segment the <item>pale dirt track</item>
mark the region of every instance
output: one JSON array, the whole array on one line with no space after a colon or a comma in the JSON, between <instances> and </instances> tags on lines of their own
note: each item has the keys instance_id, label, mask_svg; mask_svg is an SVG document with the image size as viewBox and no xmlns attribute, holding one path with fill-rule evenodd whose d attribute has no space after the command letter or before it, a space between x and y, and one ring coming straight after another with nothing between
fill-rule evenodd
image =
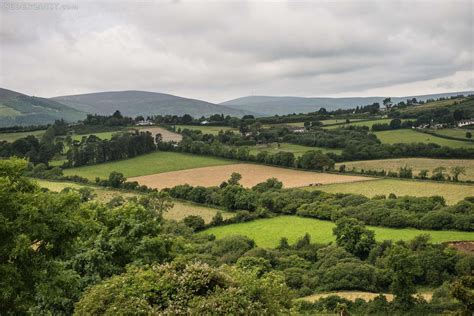
<instances>
[{"instance_id":1,"label":"pale dirt track","mask_svg":"<svg viewBox=\"0 0 474 316\"><path fill-rule=\"evenodd\" d=\"M312 172L281 168L251 164L234 164L231 165L207 167L183 170L150 175L130 178L129 181L137 181L142 185L146 185L152 188L168 188L182 184L188 184L194 186L203 186L207 187L220 185L222 182L227 180L233 172L241 173L242 177L240 183L245 187L251 187L268 179L274 177L283 182L284 188L302 187L317 183L321 184L344 183L349 182L373 180L373 178L356 176L342 175Z\"/></svg>"},{"instance_id":2,"label":"pale dirt track","mask_svg":"<svg viewBox=\"0 0 474 316\"><path fill-rule=\"evenodd\" d=\"M138 129L141 131L146 131L150 132L154 138L156 134L160 133L163 137L163 141L173 141L178 142L182 140L182 135L167 130L163 128L154 126L149 126L151 127L142 127Z\"/></svg>"}]
</instances>

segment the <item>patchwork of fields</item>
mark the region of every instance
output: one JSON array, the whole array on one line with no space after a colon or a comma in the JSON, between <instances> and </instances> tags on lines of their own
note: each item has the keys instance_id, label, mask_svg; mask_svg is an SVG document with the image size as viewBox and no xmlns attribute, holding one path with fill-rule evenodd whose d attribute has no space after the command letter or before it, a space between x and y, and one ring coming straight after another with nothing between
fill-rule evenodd
<instances>
[{"instance_id":1,"label":"patchwork of fields","mask_svg":"<svg viewBox=\"0 0 474 316\"><path fill-rule=\"evenodd\" d=\"M332 184L315 187L308 187L307 190L319 190L331 193L344 193L359 194L371 197L378 195L389 195L391 192L398 196L409 196L426 197L438 195L443 196L448 204L454 204L468 196L474 196L474 185L467 185L450 183L406 180L388 179L377 180L353 183Z\"/></svg>"},{"instance_id":2,"label":"patchwork of fields","mask_svg":"<svg viewBox=\"0 0 474 316\"><path fill-rule=\"evenodd\" d=\"M107 178L112 171L122 172L125 177L131 177L180 170L204 167L207 166L215 166L235 163L232 161L219 158L181 153L169 152L155 152L129 159L116 161L100 164L67 169L63 170L65 175L78 175L94 181L96 177Z\"/></svg>"},{"instance_id":3,"label":"patchwork of fields","mask_svg":"<svg viewBox=\"0 0 474 316\"><path fill-rule=\"evenodd\" d=\"M368 177L321 173L274 167L252 164L230 164L232 165L198 168L171 172L161 173L138 177L129 178L130 181L137 181L141 184L160 189L182 184L188 184L194 186L217 186L228 179L233 172L241 173L242 177L241 184L245 187L251 187L268 179L274 177L283 182L284 188L302 187L317 183L321 184L340 183L359 181L366 181L374 179Z\"/></svg>"},{"instance_id":4,"label":"patchwork of fields","mask_svg":"<svg viewBox=\"0 0 474 316\"><path fill-rule=\"evenodd\" d=\"M418 174L420 170L426 169L430 171L429 176L432 170L438 167L442 167L446 168L446 173L449 174L451 168L458 166L466 167L466 175L460 175L459 179L463 181L468 180L474 180L474 160L470 159L442 159L420 158L399 158L397 159L369 160L365 161L355 161L339 163L336 164L336 169L341 165L345 165L348 171L353 170L355 167L357 171L364 170L372 170L399 171L400 168L406 166L412 168L414 175Z\"/></svg>"},{"instance_id":5,"label":"patchwork of fields","mask_svg":"<svg viewBox=\"0 0 474 316\"><path fill-rule=\"evenodd\" d=\"M203 231L202 234L212 234L219 238L232 235L241 235L246 236L254 240L259 247L275 248L278 244L281 238L286 237L290 243L294 243L308 232L311 236L311 242L316 243L327 243L335 241L332 230L336 225L332 222L294 216L279 216L268 219L261 219L250 222L214 227ZM408 228L400 229L395 229L380 227L367 226L367 228L374 231L376 240L380 241L387 240L409 240L421 234L430 234L432 242L439 243L447 241L466 240L474 240L474 232L448 231L440 231L420 230Z\"/></svg>"},{"instance_id":6,"label":"patchwork of fields","mask_svg":"<svg viewBox=\"0 0 474 316\"><path fill-rule=\"evenodd\" d=\"M398 130L382 131L374 133L377 137L383 143L391 144L400 143L433 143L437 144L441 146L445 146L455 148L474 148L474 142L447 139L423 133L410 129L400 129Z\"/></svg>"}]
</instances>

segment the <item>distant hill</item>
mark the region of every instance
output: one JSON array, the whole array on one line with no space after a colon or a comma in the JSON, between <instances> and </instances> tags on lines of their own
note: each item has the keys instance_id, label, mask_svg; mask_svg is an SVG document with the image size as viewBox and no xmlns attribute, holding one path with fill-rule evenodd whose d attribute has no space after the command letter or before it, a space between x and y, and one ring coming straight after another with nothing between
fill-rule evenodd
<instances>
[{"instance_id":1,"label":"distant hill","mask_svg":"<svg viewBox=\"0 0 474 316\"><path fill-rule=\"evenodd\" d=\"M63 119L71 122L83 119L86 115L85 113L72 108L53 100L44 98L30 96L14 91L0 88L0 127L5 127L17 125L42 125L52 123L57 119Z\"/></svg>"},{"instance_id":2,"label":"distant hill","mask_svg":"<svg viewBox=\"0 0 474 316\"><path fill-rule=\"evenodd\" d=\"M214 114L221 114L235 116L243 116L251 111L234 109L223 105L219 105L199 100L186 98L167 94L142 91L118 91L114 92L104 92L65 96L56 97L52 99L84 112L106 115L111 114L118 109L122 114L130 116L136 116L141 115L145 116L154 115L180 115L189 114L195 117L208 116Z\"/></svg>"},{"instance_id":3,"label":"distant hill","mask_svg":"<svg viewBox=\"0 0 474 316\"><path fill-rule=\"evenodd\" d=\"M346 109L371 104L375 102L382 104L384 97L379 96L371 97L343 97L339 98L319 97L302 97L284 96L280 97L276 96L248 96L230 100L220 104L237 109L250 111L260 113L264 115L281 115L293 113L304 113L313 112L323 107L329 110ZM440 97L448 97L463 94L465 95L474 93L473 91L460 92L437 94L424 95L400 97L392 97L392 102L397 103L408 99L416 98L424 101L431 98L436 99Z\"/></svg>"}]
</instances>

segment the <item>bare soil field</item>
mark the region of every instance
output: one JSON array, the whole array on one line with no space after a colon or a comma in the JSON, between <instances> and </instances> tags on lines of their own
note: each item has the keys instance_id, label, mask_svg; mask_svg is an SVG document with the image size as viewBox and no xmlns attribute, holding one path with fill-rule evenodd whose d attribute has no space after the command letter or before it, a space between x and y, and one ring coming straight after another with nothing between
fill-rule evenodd
<instances>
[{"instance_id":1,"label":"bare soil field","mask_svg":"<svg viewBox=\"0 0 474 316\"><path fill-rule=\"evenodd\" d=\"M141 184L154 188L167 188L182 184L188 184L194 186L217 186L228 179L233 172L241 173L242 177L240 183L245 187L251 187L268 179L274 177L283 182L285 188L301 187L319 184L325 184L342 183L373 180L373 178L358 176L352 176L304 171L274 167L252 164L233 164L229 165L197 168L129 178L129 181L137 181Z\"/></svg>"},{"instance_id":2,"label":"bare soil field","mask_svg":"<svg viewBox=\"0 0 474 316\"><path fill-rule=\"evenodd\" d=\"M170 131L160 127L153 126L149 127L139 128L140 131L147 131L151 133L154 136L159 133L163 136L163 141L173 141L178 142L182 140L182 135Z\"/></svg>"},{"instance_id":3,"label":"bare soil field","mask_svg":"<svg viewBox=\"0 0 474 316\"><path fill-rule=\"evenodd\" d=\"M360 298L366 301L370 301L377 297L380 293L375 293L359 291L341 291L337 292L333 292L323 293L316 294L302 298L302 300L308 301L310 302L314 302L322 298L329 297L327 296L335 295L348 300L353 301ZM421 295L426 301L431 301L432 297L432 293L428 292L424 293L419 293L416 295ZM391 294L383 294L390 303L395 297Z\"/></svg>"}]
</instances>

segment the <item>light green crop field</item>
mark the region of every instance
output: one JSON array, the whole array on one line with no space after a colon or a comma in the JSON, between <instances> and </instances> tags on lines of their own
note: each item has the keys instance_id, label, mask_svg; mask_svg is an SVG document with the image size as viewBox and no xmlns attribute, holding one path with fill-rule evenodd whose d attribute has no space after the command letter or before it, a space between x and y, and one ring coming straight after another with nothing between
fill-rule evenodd
<instances>
[{"instance_id":1,"label":"light green crop field","mask_svg":"<svg viewBox=\"0 0 474 316\"><path fill-rule=\"evenodd\" d=\"M228 212L205 206L198 205L191 203L184 202L178 201L174 201L174 207L164 214L164 218L178 221L182 220L186 217L192 215L196 215L202 217L206 223L210 223L217 212L221 212L223 218L226 219L233 217L236 214Z\"/></svg>"},{"instance_id":2,"label":"light green crop field","mask_svg":"<svg viewBox=\"0 0 474 316\"><path fill-rule=\"evenodd\" d=\"M209 207L186 202L177 201L173 201L173 207L163 214L164 218L167 219L179 221L190 215L197 215L203 218L206 223L209 223L219 210L225 220L235 215L232 213ZM83 187L88 187L92 189L96 195L95 200L105 203L116 197L121 196L125 198L136 196L138 194L105 188L68 182L61 182L42 180L37 180L37 182L40 186L55 192L59 192L68 187L75 189L79 189Z\"/></svg>"},{"instance_id":3,"label":"light green crop field","mask_svg":"<svg viewBox=\"0 0 474 316\"><path fill-rule=\"evenodd\" d=\"M435 134L446 136L458 138L464 140L468 140L467 136L466 138L466 133L469 132L473 135L474 135L474 129L453 128L452 128L448 128L444 129L432 130Z\"/></svg>"},{"instance_id":4,"label":"light green crop field","mask_svg":"<svg viewBox=\"0 0 474 316\"><path fill-rule=\"evenodd\" d=\"M121 196L125 198L131 197L137 195L134 193L126 192L93 186L80 184L76 183L66 182L51 181L45 180L36 180L38 184L42 187L49 189L50 191L59 192L66 188L79 189L85 187L92 189L96 195L95 200L99 201L104 203L109 201L115 197Z\"/></svg>"},{"instance_id":5,"label":"light green crop field","mask_svg":"<svg viewBox=\"0 0 474 316\"><path fill-rule=\"evenodd\" d=\"M291 123L286 123L268 124L264 124L263 127L264 128L278 127L287 126L302 127L304 126L304 122L289 122Z\"/></svg>"},{"instance_id":6,"label":"light green crop field","mask_svg":"<svg viewBox=\"0 0 474 316\"><path fill-rule=\"evenodd\" d=\"M253 146L249 146L250 154L256 155L260 152L266 151L273 154L282 151L295 153L295 156L300 156L308 151L315 150L320 150L324 153L332 152L333 153L339 154L343 151L339 149L333 149L318 147L312 147L299 145L295 144L285 143L280 143L280 148L276 143L260 145Z\"/></svg>"},{"instance_id":7,"label":"light green crop field","mask_svg":"<svg viewBox=\"0 0 474 316\"><path fill-rule=\"evenodd\" d=\"M430 102L422 105L412 106L405 108L400 110L400 112L405 113L415 113L421 111L443 107L455 105L455 103L459 103L467 98L461 98L459 99L453 99Z\"/></svg>"},{"instance_id":8,"label":"light green crop field","mask_svg":"<svg viewBox=\"0 0 474 316\"><path fill-rule=\"evenodd\" d=\"M455 148L474 148L474 142L455 140L446 139L423 133L410 129L398 129L400 130L395 130L375 132L375 135L379 138L382 143L392 144L399 143L435 143L439 145L444 146Z\"/></svg>"},{"instance_id":9,"label":"light green crop field","mask_svg":"<svg viewBox=\"0 0 474 316\"><path fill-rule=\"evenodd\" d=\"M311 243L328 243L335 240L331 230L336 226L333 222L294 216L279 216L273 218L256 220L249 222L220 226L211 228L204 231L200 234L212 234L219 238L231 235L241 235L246 236L254 240L257 246L267 248L272 248L276 247L282 237L286 237L292 244L307 233L311 234ZM448 241L459 241L474 240L474 232L448 231L440 231L420 230L409 228L399 229L395 229L380 227L367 226L367 228L375 232L375 236L378 241L389 240L409 240L421 234L430 234L432 242L437 243Z\"/></svg>"},{"instance_id":10,"label":"light green crop field","mask_svg":"<svg viewBox=\"0 0 474 316\"><path fill-rule=\"evenodd\" d=\"M195 168L224 165L235 163L234 161L205 156L200 156L182 153L166 152L154 152L149 154L139 156L134 158L105 163L94 165L67 169L63 170L65 175L78 175L93 180L97 177L103 178L107 178L112 171L122 172L125 177L141 176L146 175Z\"/></svg>"},{"instance_id":11,"label":"light green crop field","mask_svg":"<svg viewBox=\"0 0 474 316\"><path fill-rule=\"evenodd\" d=\"M225 131L227 130L238 131L238 129L229 127L227 126L205 126L199 125L201 126L181 125L175 125L175 127L177 131L179 127L182 131L184 129L194 130L198 130L202 132L204 134L212 134L217 135L221 130Z\"/></svg>"},{"instance_id":12,"label":"light green crop field","mask_svg":"<svg viewBox=\"0 0 474 316\"><path fill-rule=\"evenodd\" d=\"M339 184L331 184L314 187L306 187L307 190L318 190L331 193L344 193L359 194L371 197L378 195L389 195L391 192L398 196L409 196L426 197L438 195L443 196L448 204L454 204L469 196L474 196L474 185L467 185L438 182L401 180L393 179L382 179L378 180Z\"/></svg>"},{"instance_id":13,"label":"light green crop field","mask_svg":"<svg viewBox=\"0 0 474 316\"><path fill-rule=\"evenodd\" d=\"M346 119L329 119L327 120L323 120L319 121L324 125L339 124L341 124L346 123ZM363 119L350 119L350 123L348 124L362 120L365 120Z\"/></svg>"},{"instance_id":14,"label":"light green crop field","mask_svg":"<svg viewBox=\"0 0 474 316\"><path fill-rule=\"evenodd\" d=\"M83 137L87 137L91 135L94 135L99 138L104 140L109 139L111 139L114 134L120 133L120 131L115 131L113 132L100 132L88 134L80 135L73 135L72 138L74 140L80 141Z\"/></svg>"},{"instance_id":15,"label":"light green crop field","mask_svg":"<svg viewBox=\"0 0 474 316\"><path fill-rule=\"evenodd\" d=\"M328 126L323 126L323 128L330 129L338 128L348 126L366 126L370 128L375 124L389 124L391 120L392 119L373 119L375 120L359 121L354 121L347 124L336 125Z\"/></svg>"},{"instance_id":16,"label":"light green crop field","mask_svg":"<svg viewBox=\"0 0 474 316\"><path fill-rule=\"evenodd\" d=\"M0 141L5 141L12 142L18 139L26 137L30 135L32 135L40 139L43 134L44 134L45 130L37 130L35 131L22 132L6 133L0 133Z\"/></svg>"},{"instance_id":17,"label":"light green crop field","mask_svg":"<svg viewBox=\"0 0 474 316\"><path fill-rule=\"evenodd\" d=\"M446 174L451 175L450 171L452 167L460 166L466 168L466 172L464 175L460 175L459 178L461 181L474 180L474 159L442 159L420 158L399 158L397 159L369 160L365 161L357 161L337 163L336 165L336 169L341 165L346 165L346 170L351 171L354 167L358 173L361 169L368 170L372 170L399 171L400 168L406 166L412 168L414 176L418 174L420 170L425 169L430 170L428 176L430 176L432 170L438 167L446 167Z\"/></svg>"}]
</instances>

